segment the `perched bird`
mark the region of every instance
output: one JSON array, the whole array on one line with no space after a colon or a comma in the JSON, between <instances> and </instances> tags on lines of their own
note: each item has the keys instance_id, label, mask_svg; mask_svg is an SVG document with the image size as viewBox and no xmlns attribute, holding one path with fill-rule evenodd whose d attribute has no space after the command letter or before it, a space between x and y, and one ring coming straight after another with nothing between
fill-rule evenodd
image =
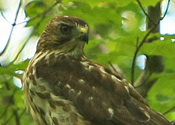
<instances>
[{"instance_id":1,"label":"perched bird","mask_svg":"<svg viewBox=\"0 0 175 125\"><path fill-rule=\"evenodd\" d=\"M70 16L59 16L61 17L56 17L50 21L42 34L37 46L37 50L33 58L30 62L23 77L25 99L25 103L32 115L38 125L171 125L169 121L164 118L161 114L155 111L147 104L142 96L123 78L109 69L101 65L88 60L84 53L84 46L88 41L89 26L85 21L79 18Z\"/></svg>"}]
</instances>

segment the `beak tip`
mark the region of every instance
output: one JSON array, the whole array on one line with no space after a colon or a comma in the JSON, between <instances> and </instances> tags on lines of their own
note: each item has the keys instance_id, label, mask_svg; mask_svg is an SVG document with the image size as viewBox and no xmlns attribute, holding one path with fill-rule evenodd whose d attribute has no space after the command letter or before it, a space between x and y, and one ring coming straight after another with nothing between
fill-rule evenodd
<instances>
[{"instance_id":1,"label":"beak tip","mask_svg":"<svg viewBox=\"0 0 175 125\"><path fill-rule=\"evenodd\" d=\"M89 40L88 34L86 34L82 36L82 41L86 42L87 44Z\"/></svg>"},{"instance_id":2,"label":"beak tip","mask_svg":"<svg viewBox=\"0 0 175 125\"><path fill-rule=\"evenodd\" d=\"M89 38L88 33L88 27L81 27L80 29L81 37L80 37L82 41L88 43Z\"/></svg>"}]
</instances>

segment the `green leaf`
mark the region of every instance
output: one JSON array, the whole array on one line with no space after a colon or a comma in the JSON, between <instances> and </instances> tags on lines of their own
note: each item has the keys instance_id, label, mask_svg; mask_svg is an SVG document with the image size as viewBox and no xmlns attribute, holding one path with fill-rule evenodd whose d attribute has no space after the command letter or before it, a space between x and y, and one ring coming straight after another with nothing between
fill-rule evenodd
<instances>
[{"instance_id":1,"label":"green leaf","mask_svg":"<svg viewBox=\"0 0 175 125\"><path fill-rule=\"evenodd\" d=\"M12 64L7 67L14 70L25 70L29 62L29 60L26 60L22 62L17 64Z\"/></svg>"},{"instance_id":2,"label":"green leaf","mask_svg":"<svg viewBox=\"0 0 175 125\"><path fill-rule=\"evenodd\" d=\"M7 74L12 76L16 76L19 77L20 75L16 73L16 71L23 70L24 71L25 70L27 66L29 61L27 60L23 62L18 64L12 64L6 67L0 67L0 75L3 74L1 75Z\"/></svg>"},{"instance_id":3,"label":"green leaf","mask_svg":"<svg viewBox=\"0 0 175 125\"><path fill-rule=\"evenodd\" d=\"M116 8L104 7L94 6L92 9L90 6L87 2L76 1L74 2L73 2L71 6L69 5L65 6L68 8L62 10L64 16L65 15L72 15L80 17L87 21L91 27L92 29L97 23L98 25L103 24L109 24L106 26L111 27L119 27L119 24L121 24L121 16L119 12L118 12Z\"/></svg>"},{"instance_id":4,"label":"green leaf","mask_svg":"<svg viewBox=\"0 0 175 125\"><path fill-rule=\"evenodd\" d=\"M175 72L171 73L166 73L166 72L159 75L159 79L158 80L151 89L148 94L148 95L147 99L149 104L155 109L161 112L164 112L171 107L174 106L175 100L174 92L175 90L175 83L174 85L175 81L174 76L175 76Z\"/></svg>"},{"instance_id":5,"label":"green leaf","mask_svg":"<svg viewBox=\"0 0 175 125\"><path fill-rule=\"evenodd\" d=\"M161 41L159 40L157 41L150 43L143 44L145 45L141 48L141 52L149 55L156 55L168 57L175 57L175 53L174 49L175 47L175 43L174 43L170 41Z\"/></svg>"},{"instance_id":6,"label":"green leaf","mask_svg":"<svg viewBox=\"0 0 175 125\"><path fill-rule=\"evenodd\" d=\"M31 1L27 3L24 9L27 16L30 17L34 17L43 12L47 7L45 3L41 0L33 0L35 1Z\"/></svg>"},{"instance_id":7,"label":"green leaf","mask_svg":"<svg viewBox=\"0 0 175 125\"><path fill-rule=\"evenodd\" d=\"M53 2L53 0L52 1L52 2L48 2L48 0L34 0L36 1L31 1L27 3L25 7L25 11L27 16L30 17L30 20L28 21L26 26L36 26L38 27L36 31L35 29L35 34L39 34L40 35L43 31L46 25L51 19L52 17L53 19L54 14L53 10L55 9L53 8L48 11L47 9L48 9L52 6L53 6L55 1Z\"/></svg>"},{"instance_id":8,"label":"green leaf","mask_svg":"<svg viewBox=\"0 0 175 125\"><path fill-rule=\"evenodd\" d=\"M158 101L163 102L161 103L165 102L163 103L168 102L175 101L175 97L170 97L165 95L161 95L159 94L157 95L156 96Z\"/></svg>"},{"instance_id":9,"label":"green leaf","mask_svg":"<svg viewBox=\"0 0 175 125\"><path fill-rule=\"evenodd\" d=\"M166 67L166 71L167 73L171 73L175 72L175 68L174 64L175 60L175 56L174 58L172 57L167 57L165 58L164 56L164 62Z\"/></svg>"},{"instance_id":10,"label":"green leaf","mask_svg":"<svg viewBox=\"0 0 175 125\"><path fill-rule=\"evenodd\" d=\"M123 7L128 5L132 2L135 2L135 0L124 0L126 1L122 0L115 0L116 6L119 7Z\"/></svg>"}]
</instances>

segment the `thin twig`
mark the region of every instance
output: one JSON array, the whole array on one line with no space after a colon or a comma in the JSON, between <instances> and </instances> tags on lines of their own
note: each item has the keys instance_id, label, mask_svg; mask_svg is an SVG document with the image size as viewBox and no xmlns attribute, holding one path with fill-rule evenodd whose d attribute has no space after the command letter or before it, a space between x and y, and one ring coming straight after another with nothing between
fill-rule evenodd
<instances>
[{"instance_id":1,"label":"thin twig","mask_svg":"<svg viewBox=\"0 0 175 125\"><path fill-rule=\"evenodd\" d=\"M119 73L118 72L111 62L109 60L108 62L109 64L115 73Z\"/></svg>"},{"instance_id":2,"label":"thin twig","mask_svg":"<svg viewBox=\"0 0 175 125\"><path fill-rule=\"evenodd\" d=\"M170 3L170 0L168 0L167 6L164 14L160 19L160 21L164 19L168 12L169 7Z\"/></svg>"},{"instance_id":3,"label":"thin twig","mask_svg":"<svg viewBox=\"0 0 175 125\"><path fill-rule=\"evenodd\" d=\"M33 20L41 16L42 16L41 20L43 20L45 16L51 9L57 5L60 1L56 1L53 5L42 13L39 14L32 18L28 20L29 21ZM14 59L12 60L10 64L14 63L19 56L22 51L31 37L33 35L34 31L32 31L32 32L28 38L24 43L20 49L17 53ZM38 28L39 27L41 23L40 22L42 21L39 21L34 28L34 30ZM27 22L27 21L23 21L25 22L18 23L17 25Z\"/></svg>"},{"instance_id":4,"label":"thin twig","mask_svg":"<svg viewBox=\"0 0 175 125\"><path fill-rule=\"evenodd\" d=\"M35 27L34 28L34 29L30 35L24 43L20 49L17 53L14 58L10 63L9 65L14 63L18 58L20 54L30 39L33 35L35 30L39 27L41 23L40 24L41 21L39 21ZM42 20L44 19L44 15L41 19Z\"/></svg>"},{"instance_id":5,"label":"thin twig","mask_svg":"<svg viewBox=\"0 0 175 125\"><path fill-rule=\"evenodd\" d=\"M172 107L163 113L163 115L165 115L172 111L173 110L175 110L175 106Z\"/></svg>"},{"instance_id":6,"label":"thin twig","mask_svg":"<svg viewBox=\"0 0 175 125\"><path fill-rule=\"evenodd\" d=\"M168 2L165 13L164 13L163 17L161 17L157 23L150 29L144 37L141 42L136 49L134 55L132 63L131 76L131 84L133 85L135 80L134 76L135 72L135 64L137 55L143 45L148 37L152 32L154 29L155 28L158 26L160 21L164 19L168 11L170 0L168 0Z\"/></svg>"},{"instance_id":7,"label":"thin twig","mask_svg":"<svg viewBox=\"0 0 175 125\"><path fill-rule=\"evenodd\" d=\"M11 98L12 102L16 103L14 101L14 96L16 93L18 89L16 87L13 91L12 95L11 93ZM13 118L14 114L14 111L9 118L4 122L4 125L5 125ZM8 105L9 108L10 106L15 104L12 104L14 103Z\"/></svg>"},{"instance_id":8,"label":"thin twig","mask_svg":"<svg viewBox=\"0 0 175 125\"><path fill-rule=\"evenodd\" d=\"M9 104L7 107L6 105L4 112L1 114L0 119L1 119L5 116L7 112L9 107L11 106Z\"/></svg>"},{"instance_id":9,"label":"thin twig","mask_svg":"<svg viewBox=\"0 0 175 125\"><path fill-rule=\"evenodd\" d=\"M22 2L22 0L20 0L19 3L19 5L18 5L15 17L13 24L10 25L12 25L10 33L6 44L3 50L2 51L1 53L0 51L0 56L2 56L6 51L9 46L12 35L14 28L16 24L17 19L19 12Z\"/></svg>"},{"instance_id":10,"label":"thin twig","mask_svg":"<svg viewBox=\"0 0 175 125\"><path fill-rule=\"evenodd\" d=\"M28 22L40 17L41 16L45 15L53 8L59 3L61 2L59 1L60 0L56 1L53 5L43 12L25 21L18 23L17 25Z\"/></svg>"},{"instance_id":11,"label":"thin twig","mask_svg":"<svg viewBox=\"0 0 175 125\"><path fill-rule=\"evenodd\" d=\"M156 25L156 24L147 13L141 3L140 0L137 0L137 2L142 10L143 12L146 16L151 22L152 23L154 24L152 25Z\"/></svg>"},{"instance_id":12,"label":"thin twig","mask_svg":"<svg viewBox=\"0 0 175 125\"><path fill-rule=\"evenodd\" d=\"M49 11L59 3L60 3L60 0L58 0L49 8L42 13L41 13L30 19L19 23L18 24L16 23L17 17L19 13L19 11L21 4L21 0L20 0L17 10L13 24L11 24L12 26L9 36L9 37L5 46L3 50L2 51L1 53L0 51L0 56L2 56L6 51L9 46L9 45L13 31L15 26L20 24L28 22L37 18L41 16L42 16L46 15Z\"/></svg>"},{"instance_id":13,"label":"thin twig","mask_svg":"<svg viewBox=\"0 0 175 125\"><path fill-rule=\"evenodd\" d=\"M19 115L19 118L21 118L25 112L26 111L25 107Z\"/></svg>"},{"instance_id":14,"label":"thin twig","mask_svg":"<svg viewBox=\"0 0 175 125\"><path fill-rule=\"evenodd\" d=\"M133 86L133 84L135 80L134 81L135 68L135 64L137 55L143 45L148 37L154 29L156 26L156 25L152 27L147 33L144 37L141 42L136 49L134 55L132 63L131 76L131 83ZM157 23L157 25L158 25L158 24Z\"/></svg>"},{"instance_id":15,"label":"thin twig","mask_svg":"<svg viewBox=\"0 0 175 125\"><path fill-rule=\"evenodd\" d=\"M8 111L8 110L11 105L10 104L6 106L3 113L1 114L0 119L1 119L5 116ZM11 87L10 89L9 84L6 80L5 82L5 86L8 91L10 91Z\"/></svg>"},{"instance_id":16,"label":"thin twig","mask_svg":"<svg viewBox=\"0 0 175 125\"><path fill-rule=\"evenodd\" d=\"M19 116L18 111L17 109L13 109L13 113L15 117L16 123L16 125L20 125L20 120Z\"/></svg>"},{"instance_id":17,"label":"thin twig","mask_svg":"<svg viewBox=\"0 0 175 125\"><path fill-rule=\"evenodd\" d=\"M11 24L7 19L3 13L4 12L0 9L1 14L5 21L9 23L11 26Z\"/></svg>"},{"instance_id":18,"label":"thin twig","mask_svg":"<svg viewBox=\"0 0 175 125\"><path fill-rule=\"evenodd\" d=\"M19 12L22 2L22 0L20 0L19 3L17 10L15 16L16 14L14 21L15 22L11 25L14 26L16 25L16 23Z\"/></svg>"},{"instance_id":19,"label":"thin twig","mask_svg":"<svg viewBox=\"0 0 175 125\"><path fill-rule=\"evenodd\" d=\"M2 125L7 125L7 124L10 120L10 118L11 120L14 116L13 112L10 116Z\"/></svg>"},{"instance_id":20,"label":"thin twig","mask_svg":"<svg viewBox=\"0 0 175 125\"><path fill-rule=\"evenodd\" d=\"M143 86L143 84L144 86L147 81L146 79L144 82L136 86L134 84L134 88L139 88ZM151 72L147 77L148 80L152 74ZM143 78L142 77L142 79L143 79Z\"/></svg>"}]
</instances>

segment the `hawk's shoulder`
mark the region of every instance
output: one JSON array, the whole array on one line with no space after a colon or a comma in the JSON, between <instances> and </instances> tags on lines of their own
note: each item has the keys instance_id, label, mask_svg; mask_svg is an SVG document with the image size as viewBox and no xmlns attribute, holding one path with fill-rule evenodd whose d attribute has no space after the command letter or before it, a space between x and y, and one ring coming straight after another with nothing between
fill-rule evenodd
<instances>
[{"instance_id":1,"label":"hawk's shoulder","mask_svg":"<svg viewBox=\"0 0 175 125\"><path fill-rule=\"evenodd\" d=\"M77 108L77 112L87 119L91 121L102 122L109 122L120 123L120 120L127 121L137 119L139 118L141 121L145 121L149 120L149 115L144 108L149 108L142 97L136 92L128 82L119 75L114 73L109 69L99 64L94 63L85 58L77 59L72 59L62 56L57 57L56 55L50 55L49 58L46 57L40 60L36 66L36 76L41 79L45 80L50 86L54 94L60 96L65 99L71 101L73 105ZM43 60L47 58L47 61ZM140 107L137 107L139 103Z\"/></svg>"}]
</instances>

